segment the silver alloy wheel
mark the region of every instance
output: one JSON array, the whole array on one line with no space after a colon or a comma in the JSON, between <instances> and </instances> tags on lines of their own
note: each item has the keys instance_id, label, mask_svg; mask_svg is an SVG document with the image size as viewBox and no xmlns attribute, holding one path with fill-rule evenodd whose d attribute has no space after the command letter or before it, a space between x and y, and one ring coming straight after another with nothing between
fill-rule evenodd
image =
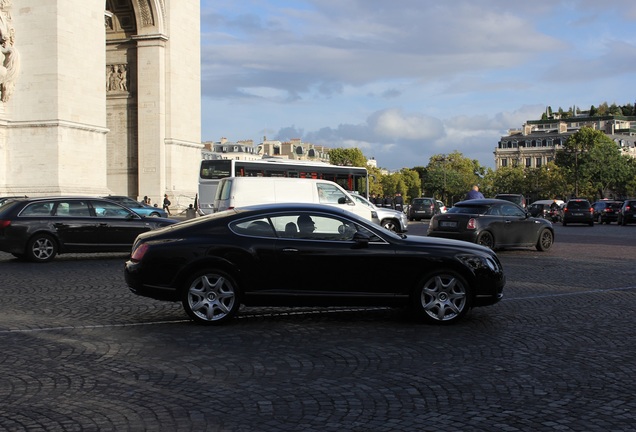
<instances>
[{"instance_id":1,"label":"silver alloy wheel","mask_svg":"<svg viewBox=\"0 0 636 432\"><path fill-rule=\"evenodd\" d=\"M396 223L392 220L388 219L390 220L385 220L382 222L382 226L390 231L395 232L397 232L398 231Z\"/></svg>"},{"instance_id":2,"label":"silver alloy wheel","mask_svg":"<svg viewBox=\"0 0 636 432\"><path fill-rule=\"evenodd\" d=\"M422 309L425 314L425 318L437 322L450 322L455 321L465 314L469 308L468 297L468 289L464 281L454 274L449 272L437 274L429 278L424 284L421 291L419 302Z\"/></svg>"},{"instance_id":3,"label":"silver alloy wheel","mask_svg":"<svg viewBox=\"0 0 636 432\"><path fill-rule=\"evenodd\" d=\"M29 257L32 261L39 262L46 262L52 260L57 252L57 247L53 240L50 236L46 235L39 235L31 240L28 248Z\"/></svg>"},{"instance_id":4,"label":"silver alloy wheel","mask_svg":"<svg viewBox=\"0 0 636 432\"><path fill-rule=\"evenodd\" d=\"M184 304L189 315L196 320L207 323L211 323L223 321L232 317L238 308L238 301L235 287L231 280L222 274L214 273L205 273L194 279L188 287Z\"/></svg>"}]
</instances>

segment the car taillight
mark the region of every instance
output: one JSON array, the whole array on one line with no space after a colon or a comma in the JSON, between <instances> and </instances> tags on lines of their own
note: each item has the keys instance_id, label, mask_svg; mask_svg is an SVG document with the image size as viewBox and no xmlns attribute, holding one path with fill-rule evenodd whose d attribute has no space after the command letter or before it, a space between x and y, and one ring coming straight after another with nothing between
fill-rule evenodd
<instances>
[{"instance_id":1,"label":"car taillight","mask_svg":"<svg viewBox=\"0 0 636 432\"><path fill-rule=\"evenodd\" d=\"M591 207L590 206L589 210L592 214L593 212L593 208Z\"/></svg>"},{"instance_id":2,"label":"car taillight","mask_svg":"<svg viewBox=\"0 0 636 432\"><path fill-rule=\"evenodd\" d=\"M474 218L471 218L468 222L466 228L469 229L475 229L476 222Z\"/></svg>"},{"instance_id":3,"label":"car taillight","mask_svg":"<svg viewBox=\"0 0 636 432\"><path fill-rule=\"evenodd\" d=\"M137 247L132 253L131 258L132 261L141 261L146 253L148 251L149 247L146 243L143 243Z\"/></svg>"},{"instance_id":4,"label":"car taillight","mask_svg":"<svg viewBox=\"0 0 636 432\"><path fill-rule=\"evenodd\" d=\"M626 206L625 209L625 211L630 211L630 206Z\"/></svg>"},{"instance_id":5,"label":"car taillight","mask_svg":"<svg viewBox=\"0 0 636 432\"><path fill-rule=\"evenodd\" d=\"M0 229L6 228L7 227L11 225L11 221L9 220L0 220Z\"/></svg>"}]
</instances>

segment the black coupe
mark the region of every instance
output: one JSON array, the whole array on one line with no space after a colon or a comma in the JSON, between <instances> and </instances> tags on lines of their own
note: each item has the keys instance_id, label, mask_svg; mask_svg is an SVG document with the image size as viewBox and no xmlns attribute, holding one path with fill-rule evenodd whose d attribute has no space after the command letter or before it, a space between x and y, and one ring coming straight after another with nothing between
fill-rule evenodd
<instances>
[{"instance_id":1,"label":"black coupe","mask_svg":"<svg viewBox=\"0 0 636 432\"><path fill-rule=\"evenodd\" d=\"M344 210L317 204L270 204L233 209L198 218L139 236L125 265L125 280L133 293L160 300L180 301L190 318L201 324L218 324L227 321L237 313L240 303L249 306L409 306L424 320L437 323L452 323L463 317L471 307L492 305L500 300L505 282L504 271L495 253L479 245L468 245L463 242L414 236L398 235Z\"/></svg>"},{"instance_id":2,"label":"black coupe","mask_svg":"<svg viewBox=\"0 0 636 432\"><path fill-rule=\"evenodd\" d=\"M444 214L435 215L430 222L427 235L433 237L440 237L461 240L479 244L494 249L499 249L515 247L535 247L540 251L546 251L552 247L554 240L554 230L551 222L543 218L532 217L527 211L520 206L507 200L493 199L475 199L458 202Z\"/></svg>"}]
</instances>

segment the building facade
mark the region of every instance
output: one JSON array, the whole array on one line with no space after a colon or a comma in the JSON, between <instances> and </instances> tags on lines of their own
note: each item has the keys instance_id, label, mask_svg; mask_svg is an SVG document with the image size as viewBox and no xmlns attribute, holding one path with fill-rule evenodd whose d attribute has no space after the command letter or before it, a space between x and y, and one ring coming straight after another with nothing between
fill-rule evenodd
<instances>
[{"instance_id":1,"label":"building facade","mask_svg":"<svg viewBox=\"0 0 636 432\"><path fill-rule=\"evenodd\" d=\"M285 142L264 139L262 142L255 146L252 140L248 140L233 142L228 141L226 138L222 138L219 142L204 142L204 149L202 152L202 159L221 159L252 160L261 159L264 157L274 157L293 160L318 161L329 163L329 148L308 143L304 143L299 139L295 139Z\"/></svg>"},{"instance_id":2,"label":"building facade","mask_svg":"<svg viewBox=\"0 0 636 432\"><path fill-rule=\"evenodd\" d=\"M521 129L510 130L508 135L501 138L495 151L496 168L520 166L530 168L538 168L555 159L557 151L562 150L569 136L575 133L585 126L602 131L619 145L624 153L632 157L636 157L636 118L619 116L604 116L594 117L578 116L569 118L527 121Z\"/></svg>"},{"instance_id":3,"label":"building facade","mask_svg":"<svg viewBox=\"0 0 636 432\"><path fill-rule=\"evenodd\" d=\"M156 202L165 194L194 196L196 192L198 164L201 156L200 61L200 5L198 0L20 0L19 7L11 7L12 0L0 0L0 34L4 23L11 22L12 46L19 55L20 67L10 97L0 103L0 194L24 194L32 196L55 194L118 194L136 197L147 195Z\"/></svg>"}]
</instances>

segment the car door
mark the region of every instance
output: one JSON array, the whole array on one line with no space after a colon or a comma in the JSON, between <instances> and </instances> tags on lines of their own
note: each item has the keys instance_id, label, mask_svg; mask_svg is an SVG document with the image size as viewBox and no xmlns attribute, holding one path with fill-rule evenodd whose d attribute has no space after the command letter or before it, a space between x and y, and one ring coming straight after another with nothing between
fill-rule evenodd
<instances>
[{"instance_id":1,"label":"car door","mask_svg":"<svg viewBox=\"0 0 636 432\"><path fill-rule=\"evenodd\" d=\"M94 210L99 234L99 242L101 247L105 249L116 250L124 250L132 245L137 236L142 233L151 230L151 224L145 221L138 215L132 211L116 203L104 200L92 200L91 204Z\"/></svg>"},{"instance_id":2,"label":"car door","mask_svg":"<svg viewBox=\"0 0 636 432\"><path fill-rule=\"evenodd\" d=\"M346 297L355 296L361 293L373 293L378 294L391 292L394 288L391 282L391 271L382 271L388 261L395 257L394 247L364 227L343 217L318 213L294 213L271 218L280 238L276 241L275 250L279 269L285 276L288 289L307 296ZM363 233L373 238L367 247L362 247L354 239L355 233ZM302 217L309 217L314 223L314 229L303 230ZM292 223L297 225L297 233L286 227Z\"/></svg>"},{"instance_id":3,"label":"car door","mask_svg":"<svg viewBox=\"0 0 636 432\"><path fill-rule=\"evenodd\" d=\"M66 250L80 250L89 249L100 241L99 238L97 219L91 215L91 210L87 200L81 199L62 199L54 202L54 206L51 213L50 222L58 238Z\"/></svg>"},{"instance_id":4,"label":"car door","mask_svg":"<svg viewBox=\"0 0 636 432\"><path fill-rule=\"evenodd\" d=\"M513 204L502 204L500 210L502 214L505 228L503 236L497 240L498 244L503 245L523 245L534 244L537 240L537 223L533 218L529 218L524 210Z\"/></svg>"}]
</instances>

